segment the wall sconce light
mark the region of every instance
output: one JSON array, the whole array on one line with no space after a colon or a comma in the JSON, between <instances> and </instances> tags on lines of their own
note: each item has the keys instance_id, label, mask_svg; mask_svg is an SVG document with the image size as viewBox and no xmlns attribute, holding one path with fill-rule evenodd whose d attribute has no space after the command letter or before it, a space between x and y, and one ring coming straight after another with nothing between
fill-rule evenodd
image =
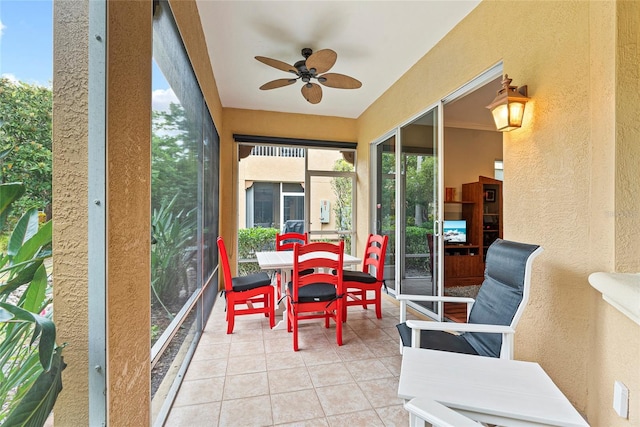
<instances>
[{"instance_id":1,"label":"wall sconce light","mask_svg":"<svg viewBox=\"0 0 640 427\"><path fill-rule=\"evenodd\" d=\"M527 86L518 87L509 85L512 80L505 74L502 84L502 88L497 92L497 96L487 107L491 112L498 131L510 131L521 127L525 105L529 99L527 95Z\"/></svg>"}]
</instances>

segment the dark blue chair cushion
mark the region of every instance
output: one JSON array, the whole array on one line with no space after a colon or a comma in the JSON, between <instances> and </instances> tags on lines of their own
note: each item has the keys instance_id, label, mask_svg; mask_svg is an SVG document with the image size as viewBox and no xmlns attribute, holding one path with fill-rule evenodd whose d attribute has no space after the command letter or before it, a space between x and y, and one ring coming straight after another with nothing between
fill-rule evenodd
<instances>
[{"instance_id":1,"label":"dark blue chair cushion","mask_svg":"<svg viewBox=\"0 0 640 427\"><path fill-rule=\"evenodd\" d=\"M232 278L232 287L235 292L241 292L272 284L271 283L271 280L267 273L263 272Z\"/></svg>"},{"instance_id":2,"label":"dark blue chair cushion","mask_svg":"<svg viewBox=\"0 0 640 427\"><path fill-rule=\"evenodd\" d=\"M510 325L523 297L525 271L527 259L539 246L498 239L489 247L486 260L485 277L469 316L469 323L504 325ZM460 335L482 356L499 357L503 337L499 334L479 333L469 333Z\"/></svg>"},{"instance_id":3,"label":"dark blue chair cushion","mask_svg":"<svg viewBox=\"0 0 640 427\"><path fill-rule=\"evenodd\" d=\"M343 270L343 281L345 282L349 281L350 282L358 282L362 283L371 284L376 283L376 278L370 274L361 271Z\"/></svg>"},{"instance_id":4,"label":"dark blue chair cushion","mask_svg":"<svg viewBox=\"0 0 640 427\"><path fill-rule=\"evenodd\" d=\"M476 355L478 354L461 335L455 335L447 332L423 330L420 332L421 348L467 354ZM411 346L411 329L405 323L401 323L396 326L399 332L402 342L404 346Z\"/></svg>"},{"instance_id":5,"label":"dark blue chair cushion","mask_svg":"<svg viewBox=\"0 0 640 427\"><path fill-rule=\"evenodd\" d=\"M313 283L311 284L300 287L298 291L298 302L301 303L314 302L331 301L336 299L336 289L334 285L329 283ZM293 295L293 286L292 282L288 282L288 288L290 295Z\"/></svg>"}]
</instances>

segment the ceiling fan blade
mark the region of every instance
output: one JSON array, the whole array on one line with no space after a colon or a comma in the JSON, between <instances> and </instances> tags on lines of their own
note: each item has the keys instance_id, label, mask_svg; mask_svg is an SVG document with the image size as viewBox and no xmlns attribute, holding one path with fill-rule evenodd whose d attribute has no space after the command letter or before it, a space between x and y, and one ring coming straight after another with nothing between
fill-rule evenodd
<instances>
[{"instance_id":1,"label":"ceiling fan blade","mask_svg":"<svg viewBox=\"0 0 640 427\"><path fill-rule=\"evenodd\" d=\"M335 63L337 59L337 53L330 49L323 49L314 53L306 59L306 66L308 70L316 69L315 73L318 74L323 73L329 70Z\"/></svg>"},{"instance_id":2,"label":"ceiling fan blade","mask_svg":"<svg viewBox=\"0 0 640 427\"><path fill-rule=\"evenodd\" d=\"M358 80L349 76L341 74L335 73L328 73L318 77L318 81L325 86L329 87L345 89L356 89L361 87L362 83Z\"/></svg>"},{"instance_id":3,"label":"ceiling fan blade","mask_svg":"<svg viewBox=\"0 0 640 427\"><path fill-rule=\"evenodd\" d=\"M279 79L268 82L264 84L259 88L262 90L266 90L278 88L290 85L296 82L298 80L294 78L295 79Z\"/></svg>"},{"instance_id":4,"label":"ceiling fan blade","mask_svg":"<svg viewBox=\"0 0 640 427\"><path fill-rule=\"evenodd\" d=\"M297 75L297 69L291 65L279 60L274 59L261 56L256 56L255 59L265 64L275 68L286 72L290 72Z\"/></svg>"},{"instance_id":5,"label":"ceiling fan blade","mask_svg":"<svg viewBox=\"0 0 640 427\"><path fill-rule=\"evenodd\" d=\"M313 83L306 83L301 90L303 96L308 102L312 104L316 104L320 102L322 98L322 91L321 87L317 84Z\"/></svg>"}]
</instances>

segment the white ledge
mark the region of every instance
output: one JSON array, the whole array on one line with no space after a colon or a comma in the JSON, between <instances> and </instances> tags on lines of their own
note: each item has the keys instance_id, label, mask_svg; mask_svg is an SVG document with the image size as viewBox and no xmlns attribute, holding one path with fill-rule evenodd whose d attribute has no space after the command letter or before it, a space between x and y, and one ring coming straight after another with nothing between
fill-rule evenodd
<instances>
[{"instance_id":1,"label":"white ledge","mask_svg":"<svg viewBox=\"0 0 640 427\"><path fill-rule=\"evenodd\" d=\"M635 322L640 325L640 274L624 273L614 273L596 272L589 275L589 282L594 288L602 293L603 299Z\"/></svg>"}]
</instances>

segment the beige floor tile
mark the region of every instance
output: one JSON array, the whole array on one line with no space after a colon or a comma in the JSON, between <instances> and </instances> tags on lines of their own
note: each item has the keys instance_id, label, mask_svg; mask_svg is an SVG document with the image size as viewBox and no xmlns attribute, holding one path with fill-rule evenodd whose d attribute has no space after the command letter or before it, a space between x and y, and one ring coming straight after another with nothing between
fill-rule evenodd
<instances>
[{"instance_id":1,"label":"beige floor tile","mask_svg":"<svg viewBox=\"0 0 640 427\"><path fill-rule=\"evenodd\" d=\"M269 426L273 424L273 420L271 408L271 400L269 395L230 400L226 400L222 402L220 414L220 426L236 427L237 426L247 427L260 426Z\"/></svg>"},{"instance_id":2,"label":"beige floor tile","mask_svg":"<svg viewBox=\"0 0 640 427\"><path fill-rule=\"evenodd\" d=\"M292 368L288 369L268 371L269 387L271 394L288 392L313 388L313 385L306 369L304 368Z\"/></svg>"},{"instance_id":3,"label":"beige floor tile","mask_svg":"<svg viewBox=\"0 0 640 427\"><path fill-rule=\"evenodd\" d=\"M379 327L378 326L373 320L369 319L355 319L349 318L347 323L355 332L365 329L376 329Z\"/></svg>"},{"instance_id":4,"label":"beige floor tile","mask_svg":"<svg viewBox=\"0 0 640 427\"><path fill-rule=\"evenodd\" d=\"M175 407L214 402L222 400L222 392L224 384L224 377L218 377L214 378L210 378L190 381L184 381L181 386L173 406Z\"/></svg>"},{"instance_id":5,"label":"beige floor tile","mask_svg":"<svg viewBox=\"0 0 640 427\"><path fill-rule=\"evenodd\" d=\"M358 382L358 384L364 394L374 408L386 407L403 403L397 396L398 388L398 377L393 377L391 378L376 379L372 380Z\"/></svg>"},{"instance_id":6,"label":"beige floor tile","mask_svg":"<svg viewBox=\"0 0 640 427\"><path fill-rule=\"evenodd\" d=\"M264 349L264 345L261 338L256 340L248 341L234 342L233 339L230 345L229 356L231 358L238 356L243 356L263 354L265 353Z\"/></svg>"},{"instance_id":7,"label":"beige floor tile","mask_svg":"<svg viewBox=\"0 0 640 427\"><path fill-rule=\"evenodd\" d=\"M337 361L341 360L338 356L334 349L330 348L320 348L316 349L311 349L307 351L303 351L299 352L307 366L312 366L316 365L334 363Z\"/></svg>"},{"instance_id":8,"label":"beige floor tile","mask_svg":"<svg viewBox=\"0 0 640 427\"><path fill-rule=\"evenodd\" d=\"M247 328L241 325L240 326L236 324L233 332L231 335L231 343L248 342L252 342L261 341L263 338L263 333L262 329Z\"/></svg>"},{"instance_id":9,"label":"beige floor tile","mask_svg":"<svg viewBox=\"0 0 640 427\"><path fill-rule=\"evenodd\" d=\"M288 336L271 339L265 339L264 344L265 352L270 353L287 352L292 351L293 347L292 346L292 338L289 334Z\"/></svg>"},{"instance_id":10,"label":"beige floor tile","mask_svg":"<svg viewBox=\"0 0 640 427\"><path fill-rule=\"evenodd\" d=\"M277 424L277 427L328 427L329 425L326 418L317 418L315 419L308 420L293 422L294 423Z\"/></svg>"},{"instance_id":11,"label":"beige floor tile","mask_svg":"<svg viewBox=\"0 0 640 427\"><path fill-rule=\"evenodd\" d=\"M193 427L209 427L218 425L218 421L220 413L221 402L209 403L177 407L173 408L165 423L165 426L170 427L186 426Z\"/></svg>"},{"instance_id":12,"label":"beige floor tile","mask_svg":"<svg viewBox=\"0 0 640 427\"><path fill-rule=\"evenodd\" d=\"M385 426L374 409L365 411L361 411L328 417L327 418L330 427L346 427L359 426L376 427L376 426L383 427Z\"/></svg>"},{"instance_id":13,"label":"beige floor tile","mask_svg":"<svg viewBox=\"0 0 640 427\"><path fill-rule=\"evenodd\" d=\"M393 377L393 374L385 367L384 363L375 358L373 359L367 359L345 362L346 367L356 381L362 381L381 378L386 378Z\"/></svg>"},{"instance_id":14,"label":"beige floor tile","mask_svg":"<svg viewBox=\"0 0 640 427\"><path fill-rule=\"evenodd\" d=\"M228 400L265 395L269 395L269 390L267 374L266 372L260 372L247 374L227 376L225 381L223 399Z\"/></svg>"},{"instance_id":15,"label":"beige floor tile","mask_svg":"<svg viewBox=\"0 0 640 427\"><path fill-rule=\"evenodd\" d=\"M222 343L230 343L232 335L230 334L226 334L226 323L224 326L224 330L216 331L215 330L211 331L204 331L198 345L208 345Z\"/></svg>"},{"instance_id":16,"label":"beige floor tile","mask_svg":"<svg viewBox=\"0 0 640 427\"><path fill-rule=\"evenodd\" d=\"M271 399L273 418L275 424L290 423L295 423L292 425L327 425L325 424L317 424L316 419L324 417L324 413L317 395L313 389L277 394L272 394ZM306 420L313 420L306 424L297 424Z\"/></svg>"},{"instance_id":17,"label":"beige floor tile","mask_svg":"<svg viewBox=\"0 0 640 427\"><path fill-rule=\"evenodd\" d=\"M239 356L228 359L227 370L227 375L236 375L240 374L266 371L266 362L264 353L259 355Z\"/></svg>"},{"instance_id":18,"label":"beige floor tile","mask_svg":"<svg viewBox=\"0 0 640 427\"><path fill-rule=\"evenodd\" d=\"M378 415L383 422L385 426L392 427L404 427L409 425L409 413L404 409L403 405L396 405L380 408L375 408Z\"/></svg>"},{"instance_id":19,"label":"beige floor tile","mask_svg":"<svg viewBox=\"0 0 640 427\"><path fill-rule=\"evenodd\" d=\"M275 370L295 368L304 368L305 364L301 354L301 352L295 352L290 349L289 352L271 353L266 354L267 369L268 371Z\"/></svg>"},{"instance_id":20,"label":"beige floor tile","mask_svg":"<svg viewBox=\"0 0 640 427\"><path fill-rule=\"evenodd\" d=\"M388 340L390 339L387 333L386 333L379 328L374 328L372 329L366 329L356 330L355 332L362 341L366 343L371 341L384 340Z\"/></svg>"},{"instance_id":21,"label":"beige floor tile","mask_svg":"<svg viewBox=\"0 0 640 427\"><path fill-rule=\"evenodd\" d=\"M194 355L193 360L207 360L214 359L227 358L229 354L230 343L216 343L214 344L199 344Z\"/></svg>"},{"instance_id":22,"label":"beige floor tile","mask_svg":"<svg viewBox=\"0 0 640 427\"><path fill-rule=\"evenodd\" d=\"M327 416L342 414L370 409L372 408L367 399L360 389L350 384L339 385L323 387L319 387L315 389L323 409Z\"/></svg>"},{"instance_id":23,"label":"beige floor tile","mask_svg":"<svg viewBox=\"0 0 640 427\"><path fill-rule=\"evenodd\" d=\"M342 361L346 361L366 359L374 358L375 356L368 348L364 343L360 342L352 344L345 345L335 348L336 352Z\"/></svg>"},{"instance_id":24,"label":"beige floor tile","mask_svg":"<svg viewBox=\"0 0 640 427\"><path fill-rule=\"evenodd\" d=\"M341 362L335 362L330 364L324 364L306 367L310 376L314 387L319 387L351 383L355 384L354 380L346 366Z\"/></svg>"},{"instance_id":25,"label":"beige floor tile","mask_svg":"<svg viewBox=\"0 0 640 427\"><path fill-rule=\"evenodd\" d=\"M401 369L402 357L399 353L394 356L384 357L378 358L385 366L395 377L399 377Z\"/></svg>"},{"instance_id":26,"label":"beige floor tile","mask_svg":"<svg viewBox=\"0 0 640 427\"><path fill-rule=\"evenodd\" d=\"M382 357L394 356L399 354L399 345L400 341L399 338L395 340L382 338L375 341L365 341L365 344L369 350L379 358Z\"/></svg>"},{"instance_id":27,"label":"beige floor tile","mask_svg":"<svg viewBox=\"0 0 640 427\"><path fill-rule=\"evenodd\" d=\"M192 360L185 375L185 381L196 380L214 377L223 377L226 375L227 359L211 359L209 360Z\"/></svg>"}]
</instances>

